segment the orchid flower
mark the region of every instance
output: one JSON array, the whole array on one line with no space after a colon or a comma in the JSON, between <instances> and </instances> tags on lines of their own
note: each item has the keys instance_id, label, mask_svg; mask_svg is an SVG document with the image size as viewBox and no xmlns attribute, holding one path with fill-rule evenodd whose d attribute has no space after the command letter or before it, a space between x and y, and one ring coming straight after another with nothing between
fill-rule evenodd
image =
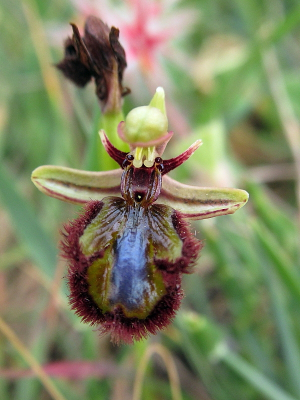
<instances>
[{"instance_id":1,"label":"orchid flower","mask_svg":"<svg viewBox=\"0 0 300 400\"><path fill-rule=\"evenodd\" d=\"M136 75L138 68L142 73L150 74L156 72L162 72L159 67L160 62L159 58L163 57L177 62L182 59L186 59L182 52L172 46L171 41L189 30L199 19L199 11L195 8L179 7L180 0L167 0L162 1L152 0L126 0L116 5L112 2L108 0L104 0L100 2L95 0L87 0L83 2L79 0L71 0L81 17L86 18L90 15L94 15L110 24L114 24L120 28L129 66Z\"/></svg>"},{"instance_id":2,"label":"orchid flower","mask_svg":"<svg viewBox=\"0 0 300 400\"><path fill-rule=\"evenodd\" d=\"M32 180L39 190L48 195L67 202L84 205L84 211L77 219L65 225L62 243L62 253L69 265L68 273L69 297L71 306L84 322L99 326L100 333L111 333L112 341L130 343L148 336L167 326L173 319L183 297L181 286L182 274L191 273L203 245L190 231L188 222L233 213L247 202L249 193L239 189L187 186L170 178L167 174L185 162L202 143L199 139L180 155L167 160L163 159L163 152L172 135L168 130L168 121L165 108L164 89L158 88L149 106L134 108L118 126L119 137L130 145L130 151L126 153L113 146L104 131L100 132L102 143L107 152L119 165L119 169L103 172L91 172L56 166L41 166L32 172Z\"/></svg>"},{"instance_id":3,"label":"orchid flower","mask_svg":"<svg viewBox=\"0 0 300 400\"><path fill-rule=\"evenodd\" d=\"M91 15L96 16L110 25L117 26L120 30L120 37L125 50L128 65L125 76L126 85L132 89L132 96L135 102L144 104L150 93L163 83L165 89L170 93L174 92L174 83L165 67L165 60L179 67L183 71L187 71L189 66L193 65L193 61L183 47L178 45L178 41L184 38L193 28L197 24L201 23L201 14L197 7L184 5L178 0L127 0L120 2L113 2L109 0L84 0L70 0L74 5L79 17L77 21L80 23ZM189 124L185 116L172 97L168 97L168 117L171 125L176 127L176 131L179 136L186 136L190 131ZM141 82L137 91L136 82Z\"/></svg>"},{"instance_id":4,"label":"orchid flower","mask_svg":"<svg viewBox=\"0 0 300 400\"><path fill-rule=\"evenodd\" d=\"M68 38L65 42L65 55L63 60L55 66L62 71L64 76L80 87L84 87L93 77L96 88L96 95L100 103L101 109L103 114L112 113L121 110L121 98L131 91L121 85L124 71L127 65L125 52L119 41L119 29L113 27L109 28L102 20L93 16L89 16L86 21L83 36L81 36L78 27L72 23L73 36Z\"/></svg>"}]
</instances>

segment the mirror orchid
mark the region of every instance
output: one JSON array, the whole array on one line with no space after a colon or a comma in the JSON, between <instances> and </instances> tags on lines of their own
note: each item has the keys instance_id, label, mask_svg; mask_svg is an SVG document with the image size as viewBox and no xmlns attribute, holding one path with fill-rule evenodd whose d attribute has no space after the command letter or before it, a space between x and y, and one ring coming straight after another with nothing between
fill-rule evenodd
<instances>
[{"instance_id":1,"label":"mirror orchid","mask_svg":"<svg viewBox=\"0 0 300 400\"><path fill-rule=\"evenodd\" d=\"M125 121L120 123L118 131L121 138L130 144L131 151L127 153L119 150L113 146L104 132L100 132L102 142L107 152L119 165L120 169L104 172L90 172L55 166L41 166L31 173L33 182L44 193L52 197L75 204L84 204L84 213L64 227L62 252L69 265L68 280L70 291L70 302L77 315L92 325L98 325L101 333L110 332L114 342L131 342L155 333L170 323L180 305L183 295L181 284L182 273L191 273L203 244L190 232L188 220L198 220L233 213L245 204L248 198L247 192L237 189L195 187L180 183L168 177L167 173L178 167L190 157L201 144L199 139L179 156L166 160L162 158L164 149L173 134L167 131L167 118L164 106L164 92L162 88L158 88L149 106L132 109Z\"/></svg>"},{"instance_id":2,"label":"mirror orchid","mask_svg":"<svg viewBox=\"0 0 300 400\"><path fill-rule=\"evenodd\" d=\"M182 275L192 272L203 244L190 231L189 222L234 213L248 201L248 192L238 189L188 186L170 178L167 174L187 161L202 143L199 139L180 155L170 159L164 159L163 154L166 146L173 134L168 129L164 90L159 86L149 105L135 108L120 122L122 98L128 91L122 87L123 72L126 65L125 53L118 40L118 30L114 28L109 29L102 21L94 17L89 17L86 23L84 37L80 36L78 28L72 23L73 37L65 41L65 59L56 66L77 85L84 86L92 77L96 85L96 94L100 102L103 118L107 115L120 123L114 125L120 141L128 143L131 151L125 152L115 147L104 130L100 130L100 137L107 154L120 166L116 170L92 172L56 166L40 166L32 172L32 180L38 189L47 195L63 201L84 206L82 214L64 226L61 244L62 254L68 264L69 299L72 308L83 321L99 327L99 333L110 333L113 343L131 343L155 333L169 324L175 316L183 297L181 285Z\"/></svg>"}]
</instances>

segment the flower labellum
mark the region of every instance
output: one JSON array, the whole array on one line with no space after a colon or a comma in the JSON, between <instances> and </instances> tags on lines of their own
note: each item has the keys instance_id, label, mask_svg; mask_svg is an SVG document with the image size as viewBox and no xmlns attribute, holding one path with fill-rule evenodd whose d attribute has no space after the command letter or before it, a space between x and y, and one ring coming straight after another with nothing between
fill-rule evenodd
<instances>
[{"instance_id":1,"label":"flower labellum","mask_svg":"<svg viewBox=\"0 0 300 400\"><path fill-rule=\"evenodd\" d=\"M167 119L164 104L164 91L159 87L149 106L133 110L119 126L119 135L130 144L131 151L127 153L120 151L111 144L105 133L101 131L101 140L107 152L119 165L121 169L105 172L89 172L60 167L46 166L37 168L32 174L32 180L39 189L50 196L77 204L86 204L82 215L65 226L62 251L69 264L68 277L71 306L83 321L98 326L101 333L111 333L112 341L130 343L148 336L167 326L173 319L183 297L181 286L182 274L191 273L203 244L189 231L189 220L206 218L233 213L247 202L248 194L244 190L220 188L201 188L182 184L168 177L167 173L184 163L201 144L200 139L179 156L165 161L161 156L172 134L167 132Z\"/></svg>"}]
</instances>

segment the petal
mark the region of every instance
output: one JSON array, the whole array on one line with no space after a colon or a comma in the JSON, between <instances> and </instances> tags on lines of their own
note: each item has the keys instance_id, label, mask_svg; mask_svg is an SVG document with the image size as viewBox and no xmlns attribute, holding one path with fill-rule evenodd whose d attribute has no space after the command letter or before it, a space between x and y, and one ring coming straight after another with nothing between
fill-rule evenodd
<instances>
[{"instance_id":1,"label":"petal","mask_svg":"<svg viewBox=\"0 0 300 400\"><path fill-rule=\"evenodd\" d=\"M109 140L104 130L100 130L99 133L101 141L106 151L110 157L114 160L122 167L124 161L128 153L117 149Z\"/></svg>"},{"instance_id":2,"label":"petal","mask_svg":"<svg viewBox=\"0 0 300 400\"><path fill-rule=\"evenodd\" d=\"M199 139L191 145L188 149L178 156L174 158L166 160L163 161L163 164L164 168L162 172L163 175L166 174L172 170L176 168L189 159L192 154L202 145L202 141Z\"/></svg>"},{"instance_id":3,"label":"petal","mask_svg":"<svg viewBox=\"0 0 300 400\"><path fill-rule=\"evenodd\" d=\"M76 204L82 204L92 200L101 200L103 197L113 195L120 196L120 183L122 172L122 170L115 170L103 172L92 172L73 169L65 167L51 166L45 166L39 167L33 171L31 179L38 189L49 196L68 202Z\"/></svg>"},{"instance_id":4,"label":"petal","mask_svg":"<svg viewBox=\"0 0 300 400\"><path fill-rule=\"evenodd\" d=\"M179 211L182 217L193 220L199 220L233 213L247 203L249 195L245 190L229 188L200 187L185 185L174 180L167 176L164 176L162 182L162 188L161 193L157 201L160 203L165 204Z\"/></svg>"},{"instance_id":5,"label":"petal","mask_svg":"<svg viewBox=\"0 0 300 400\"><path fill-rule=\"evenodd\" d=\"M189 273L196 261L202 245L191 233L187 224L176 211L166 205L154 205L148 208L129 206L124 199L116 197L107 197L100 201L89 202L86 206L84 214L66 226L62 245L63 255L69 262L68 280L70 291L70 302L77 315L92 325L99 325L100 333L111 333L113 341L131 343L156 332L170 323L180 305L183 295L181 288L181 273Z\"/></svg>"}]
</instances>

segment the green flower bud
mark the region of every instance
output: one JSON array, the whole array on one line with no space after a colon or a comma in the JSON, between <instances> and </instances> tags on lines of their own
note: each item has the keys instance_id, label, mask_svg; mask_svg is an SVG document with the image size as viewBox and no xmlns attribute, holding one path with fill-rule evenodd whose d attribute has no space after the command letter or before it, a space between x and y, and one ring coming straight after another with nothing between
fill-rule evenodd
<instances>
[{"instance_id":1,"label":"green flower bud","mask_svg":"<svg viewBox=\"0 0 300 400\"><path fill-rule=\"evenodd\" d=\"M136 108L129 112L126 118L125 122L124 137L126 141L132 144L137 143L140 145L144 144L148 146L148 143L155 141L155 142L166 135L168 127L168 122L167 118L158 108L150 106L142 106Z\"/></svg>"},{"instance_id":2,"label":"green flower bud","mask_svg":"<svg viewBox=\"0 0 300 400\"><path fill-rule=\"evenodd\" d=\"M162 87L158 87L156 90L156 92L150 102L149 106L155 107L158 108L166 117L165 99L165 95L164 90Z\"/></svg>"},{"instance_id":3,"label":"green flower bud","mask_svg":"<svg viewBox=\"0 0 300 400\"><path fill-rule=\"evenodd\" d=\"M134 148L139 147L143 148L157 146L169 139L170 135L168 132L168 121L165 108L165 94L162 87L158 87L149 105L138 107L130 111L127 116L125 121L120 124L118 128L118 133L121 139L129 144Z\"/></svg>"},{"instance_id":4,"label":"green flower bud","mask_svg":"<svg viewBox=\"0 0 300 400\"><path fill-rule=\"evenodd\" d=\"M168 121L165 108L165 96L163 88L158 87L149 105L138 107L129 112L125 120L118 125L118 135L123 141L129 143L134 159L133 164L137 169L143 165L147 167L153 166L155 158L156 157L161 155L166 145L172 136L172 132L168 132Z\"/></svg>"}]
</instances>

